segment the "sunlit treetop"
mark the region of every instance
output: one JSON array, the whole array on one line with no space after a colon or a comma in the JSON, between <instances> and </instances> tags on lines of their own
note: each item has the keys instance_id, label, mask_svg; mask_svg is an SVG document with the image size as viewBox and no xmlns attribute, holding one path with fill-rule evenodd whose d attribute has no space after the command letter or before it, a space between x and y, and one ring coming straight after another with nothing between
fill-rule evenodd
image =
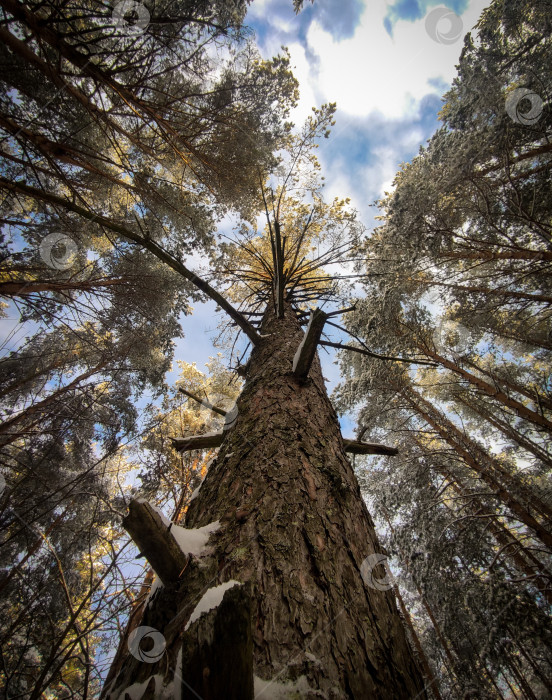
<instances>
[{"instance_id":1,"label":"sunlit treetop","mask_svg":"<svg viewBox=\"0 0 552 700\"><path fill-rule=\"evenodd\" d=\"M350 200L336 198L329 204L323 200L323 179L315 153L317 138L328 136L336 106L331 104L314 110L299 134L289 135L285 150L281 153L278 167L268 175L259 173L259 195L262 214L257 221L241 223L234 232L234 236L221 246L222 254L217 262L217 271L229 285L225 295L244 309L262 308L272 301L281 314L284 300L300 308L327 302L339 302L346 293L344 280L351 277L345 270L357 247L363 228L356 218L356 211L349 206Z\"/></svg>"}]
</instances>

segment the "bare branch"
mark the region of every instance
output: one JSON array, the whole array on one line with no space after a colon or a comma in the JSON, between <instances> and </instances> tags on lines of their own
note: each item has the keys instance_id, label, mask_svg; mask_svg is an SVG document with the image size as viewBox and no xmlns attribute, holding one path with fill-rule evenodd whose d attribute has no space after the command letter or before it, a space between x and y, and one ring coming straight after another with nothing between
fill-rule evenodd
<instances>
[{"instance_id":1,"label":"bare branch","mask_svg":"<svg viewBox=\"0 0 552 700\"><path fill-rule=\"evenodd\" d=\"M375 443L367 443L349 439L343 439L345 451L351 454L366 455L382 455L393 456L398 454L399 452L397 448Z\"/></svg>"},{"instance_id":2,"label":"bare branch","mask_svg":"<svg viewBox=\"0 0 552 700\"><path fill-rule=\"evenodd\" d=\"M147 249L159 259L168 265L218 304L237 324L241 328L255 346L261 340L258 333L242 314L236 309L218 292L204 280L200 278L172 255L152 240L139 235L126 226L114 222L106 217L97 214L56 195L38 189L20 182L11 182L4 177L0 177L0 186L10 191L15 191L54 205L58 205L100 225Z\"/></svg>"},{"instance_id":3,"label":"bare branch","mask_svg":"<svg viewBox=\"0 0 552 700\"><path fill-rule=\"evenodd\" d=\"M205 398L201 398L194 394L179 386L178 390L185 395L200 404L218 414L222 416L226 416L227 412L223 409L212 404Z\"/></svg>"},{"instance_id":4,"label":"bare branch","mask_svg":"<svg viewBox=\"0 0 552 700\"><path fill-rule=\"evenodd\" d=\"M173 442L173 446L177 451L182 452L201 449L211 449L219 447L222 443L224 432L218 432L216 433L210 433L203 435L192 436L188 437L170 438Z\"/></svg>"},{"instance_id":5,"label":"bare branch","mask_svg":"<svg viewBox=\"0 0 552 700\"><path fill-rule=\"evenodd\" d=\"M129 513L123 520L123 525L130 535L140 551L146 558L164 585L169 585L178 581L188 562L188 558L180 548L176 540L157 512L149 503L137 500L132 500L129 505Z\"/></svg>"},{"instance_id":6,"label":"bare branch","mask_svg":"<svg viewBox=\"0 0 552 700\"><path fill-rule=\"evenodd\" d=\"M339 349L348 350L379 359L386 360L396 361L405 363L422 365L435 367L439 365L429 361L414 359L416 358L403 358L378 354L366 349L356 347L349 345L327 341L320 341L320 345L332 347Z\"/></svg>"},{"instance_id":7,"label":"bare branch","mask_svg":"<svg viewBox=\"0 0 552 700\"><path fill-rule=\"evenodd\" d=\"M326 313L319 309L315 309L311 316L309 323L302 341L294 358L293 365L293 373L298 380L305 381L307 377L315 355L317 346L320 340L323 328L328 316Z\"/></svg>"}]
</instances>

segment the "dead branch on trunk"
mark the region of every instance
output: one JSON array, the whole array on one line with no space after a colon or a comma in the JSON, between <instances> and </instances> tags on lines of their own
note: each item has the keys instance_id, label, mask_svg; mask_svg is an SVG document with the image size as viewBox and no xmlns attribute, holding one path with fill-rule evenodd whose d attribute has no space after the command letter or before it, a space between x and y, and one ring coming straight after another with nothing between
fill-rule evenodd
<instances>
[{"instance_id":1,"label":"dead branch on trunk","mask_svg":"<svg viewBox=\"0 0 552 700\"><path fill-rule=\"evenodd\" d=\"M398 454L398 449L393 447L375 443L369 443L348 439L343 439L345 451L351 454L366 455L371 454L393 456Z\"/></svg>"},{"instance_id":2,"label":"dead branch on trunk","mask_svg":"<svg viewBox=\"0 0 552 700\"><path fill-rule=\"evenodd\" d=\"M200 435L187 437L170 438L173 443L173 447L180 452L203 449L211 449L219 447L221 445L223 438L223 432L218 432L216 433L208 433L204 435Z\"/></svg>"},{"instance_id":3,"label":"dead branch on trunk","mask_svg":"<svg viewBox=\"0 0 552 700\"><path fill-rule=\"evenodd\" d=\"M123 520L123 525L164 585L169 585L178 581L188 562L188 558L180 548L176 540L157 512L149 503L138 500L132 500L129 505L129 513Z\"/></svg>"},{"instance_id":4,"label":"dead branch on trunk","mask_svg":"<svg viewBox=\"0 0 552 700\"><path fill-rule=\"evenodd\" d=\"M323 328L329 315L319 309L315 309L312 314L309 323L302 341L294 358L293 365L293 373L298 380L302 381L306 380L311 366L315 356L318 343L319 343Z\"/></svg>"},{"instance_id":5,"label":"dead branch on trunk","mask_svg":"<svg viewBox=\"0 0 552 700\"><path fill-rule=\"evenodd\" d=\"M415 358L403 358L378 354L366 349L340 343L336 343L328 341L320 341L320 345L337 348L338 349L348 350L379 359L388 360L412 364L431 366L436 367L436 363L424 360L420 360Z\"/></svg>"}]
</instances>

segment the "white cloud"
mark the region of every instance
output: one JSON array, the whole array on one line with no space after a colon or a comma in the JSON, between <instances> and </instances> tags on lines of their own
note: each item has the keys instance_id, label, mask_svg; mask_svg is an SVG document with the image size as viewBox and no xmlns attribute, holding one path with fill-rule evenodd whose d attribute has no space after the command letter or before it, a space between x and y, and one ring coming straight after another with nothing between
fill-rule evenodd
<instances>
[{"instance_id":1,"label":"white cloud","mask_svg":"<svg viewBox=\"0 0 552 700\"><path fill-rule=\"evenodd\" d=\"M291 119L297 124L302 124L312 112L312 107L318 104L313 87L313 82L311 78L311 67L307 58L305 49L300 43L292 43L288 47L290 53L291 67L296 78L299 82L300 96L300 100L298 105L291 113Z\"/></svg>"},{"instance_id":2,"label":"white cloud","mask_svg":"<svg viewBox=\"0 0 552 700\"><path fill-rule=\"evenodd\" d=\"M340 111L355 116L366 116L373 112L379 112L388 119L399 119L417 114L420 101L427 94L438 94L438 90L430 81L440 79L450 83L455 74L455 68L462 46L462 38L450 45L441 44L428 37L425 26L425 18L414 22L400 20L395 24L392 38L386 31L383 24L388 5L387 0L370 0L352 39L337 41L316 21L311 22L307 35L308 46L318 60L310 64L309 78L312 90L326 101L336 101ZM462 17L465 32L474 25L486 3L481 0L471 0L469 7Z\"/></svg>"},{"instance_id":3,"label":"white cloud","mask_svg":"<svg viewBox=\"0 0 552 700\"><path fill-rule=\"evenodd\" d=\"M334 197L350 197L352 206L359 211L361 220L367 225L373 225L372 219L376 212L367 206L383 196L386 191L391 191L393 181L406 152L416 151L420 143L424 141L423 131L417 126L406 126L402 129L387 129L377 120L363 124L356 119L354 129L380 133L381 142L367 152L364 164L358 163L351 163L346 154L342 155L336 150L339 144L339 140L332 141L319 153L323 171L326 177L326 199L330 200Z\"/></svg>"}]
</instances>

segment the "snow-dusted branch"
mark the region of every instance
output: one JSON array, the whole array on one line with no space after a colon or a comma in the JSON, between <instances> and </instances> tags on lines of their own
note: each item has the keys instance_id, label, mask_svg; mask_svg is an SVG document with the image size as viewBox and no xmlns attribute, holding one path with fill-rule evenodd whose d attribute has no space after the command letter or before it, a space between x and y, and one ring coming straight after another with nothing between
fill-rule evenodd
<instances>
[{"instance_id":1,"label":"snow-dusted branch","mask_svg":"<svg viewBox=\"0 0 552 700\"><path fill-rule=\"evenodd\" d=\"M219 415L223 416L227 416L227 411L210 403L206 398L202 398L183 388L179 386L179 391L188 397Z\"/></svg>"},{"instance_id":2,"label":"snow-dusted branch","mask_svg":"<svg viewBox=\"0 0 552 700\"><path fill-rule=\"evenodd\" d=\"M319 309L315 309L312 314L303 339L298 348L293 361L293 374L301 381L306 380L316 352L316 349L320 339L324 325L329 315Z\"/></svg>"},{"instance_id":3,"label":"snow-dusted branch","mask_svg":"<svg viewBox=\"0 0 552 700\"><path fill-rule=\"evenodd\" d=\"M260 336L256 330L239 311L232 306L226 299L207 282L196 275L170 253L165 250L154 241L138 234L126 225L120 224L56 195L19 182L12 182L5 178L0 176L0 187L9 191L17 192L54 205L58 205L102 226L147 249L160 260L168 265L216 303L243 331L254 345L259 342Z\"/></svg>"},{"instance_id":4,"label":"snow-dusted branch","mask_svg":"<svg viewBox=\"0 0 552 700\"><path fill-rule=\"evenodd\" d=\"M147 560L164 585L169 585L178 581L188 562L188 558L182 550L168 527L159 514L149 503L139 500L132 500L129 505L129 513L123 520L123 525L142 554Z\"/></svg>"}]
</instances>

